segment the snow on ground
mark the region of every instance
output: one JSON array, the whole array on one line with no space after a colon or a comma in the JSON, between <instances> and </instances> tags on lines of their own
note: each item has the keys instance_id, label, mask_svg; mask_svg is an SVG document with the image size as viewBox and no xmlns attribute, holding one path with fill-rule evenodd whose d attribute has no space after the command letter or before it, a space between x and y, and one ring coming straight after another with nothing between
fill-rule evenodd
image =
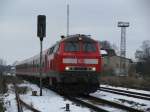
<instances>
[{"instance_id":1,"label":"snow on ground","mask_svg":"<svg viewBox=\"0 0 150 112\"><path fill-rule=\"evenodd\" d=\"M91 112L91 110L89 108L83 107L80 106L66 99L65 99L54 92L48 89L43 89L43 96L32 96L32 91L38 91L38 95L39 93L39 87L33 84L30 84L29 82L25 82L17 86L23 87L26 86L29 88L27 94L24 94L20 95L20 98L25 102L28 104L32 105L35 108L41 111L42 112L65 112L65 107L67 103L70 104L70 112ZM98 89L98 91L90 95L95 96L101 98L106 99L110 101L114 101L125 105L134 107L135 108L141 109L145 111L150 111L150 101L134 98L121 95L100 91ZM7 93L3 96L6 109L7 109L6 112L17 112L17 108L13 86L14 85L10 84L8 86L9 89ZM149 94L150 92L146 91L140 90L131 89L118 87L118 89L128 90L138 92L145 93ZM31 111L25 108L23 108L24 112L31 112ZM115 87L105 85L102 85L102 87L106 87L117 88ZM111 110L110 108L109 110Z\"/></svg>"},{"instance_id":2,"label":"snow on ground","mask_svg":"<svg viewBox=\"0 0 150 112\"><path fill-rule=\"evenodd\" d=\"M141 109L145 111L149 111L148 112L150 111L150 101L140 99L126 96L114 94L113 93L105 92L98 90L97 92L90 94L93 96L107 100L115 102L128 106L135 108Z\"/></svg>"},{"instance_id":3,"label":"snow on ground","mask_svg":"<svg viewBox=\"0 0 150 112\"><path fill-rule=\"evenodd\" d=\"M4 105L6 109L6 111L4 112L17 112L17 105L15 97L15 93L13 89L13 85L11 84L9 84L8 87L8 92L4 94L3 98L4 100Z\"/></svg>"},{"instance_id":4,"label":"snow on ground","mask_svg":"<svg viewBox=\"0 0 150 112\"><path fill-rule=\"evenodd\" d=\"M150 91L140 90L128 88L120 87L116 87L108 85L101 85L99 86L104 87L116 89L129 91L141 93L148 94L150 95Z\"/></svg>"},{"instance_id":5,"label":"snow on ground","mask_svg":"<svg viewBox=\"0 0 150 112\"><path fill-rule=\"evenodd\" d=\"M66 99L65 99L52 91L48 89L43 89L43 96L32 96L32 91L34 90L39 91L39 87L33 84L31 84L27 82L24 83L17 86L21 86L19 87L27 86L29 88L27 94L24 94L20 95L20 98L25 102L30 105L31 105L36 109L41 111L42 112L65 112L66 109L65 108L66 104L70 104L70 112L91 112L91 110L89 108L83 107L80 106ZM16 104L15 95L14 91L11 88L12 85L8 85L10 86L9 89L10 89L8 93L7 92L7 97L5 97L5 102L9 102L12 104L10 105L8 104L4 106L8 109L7 110L6 112L17 112L17 108ZM32 112L28 110L29 109L23 108L24 112Z\"/></svg>"},{"instance_id":6,"label":"snow on ground","mask_svg":"<svg viewBox=\"0 0 150 112\"><path fill-rule=\"evenodd\" d=\"M43 89L43 96L31 96L31 91L30 91L25 95L21 95L20 98L24 101L29 103L27 104L32 104L34 108L35 108L43 112L50 112L48 111L57 112L64 112L65 110L65 106L66 104L70 104L70 110L73 112L81 112L79 111L84 112L82 111L86 112L90 112L90 110L86 108L84 108L77 106L72 102L61 97L55 93L50 90L46 89ZM23 86L25 85L32 88L32 90L39 90L39 87L35 86L37 85L29 84L23 84Z\"/></svg>"}]
</instances>

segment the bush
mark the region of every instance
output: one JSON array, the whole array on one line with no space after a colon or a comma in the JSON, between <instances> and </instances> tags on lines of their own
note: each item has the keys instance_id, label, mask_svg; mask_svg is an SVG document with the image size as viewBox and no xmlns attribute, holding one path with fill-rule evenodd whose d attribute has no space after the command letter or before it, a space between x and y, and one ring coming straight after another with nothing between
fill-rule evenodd
<instances>
[{"instance_id":1,"label":"bush","mask_svg":"<svg viewBox=\"0 0 150 112\"><path fill-rule=\"evenodd\" d=\"M19 79L15 76L5 76L6 78L6 83L8 84L12 83L11 84L15 82L16 84L20 84L23 83L23 80Z\"/></svg>"},{"instance_id":2,"label":"bush","mask_svg":"<svg viewBox=\"0 0 150 112\"><path fill-rule=\"evenodd\" d=\"M5 112L6 108L5 110L3 102L0 98L0 112Z\"/></svg>"},{"instance_id":3,"label":"bush","mask_svg":"<svg viewBox=\"0 0 150 112\"><path fill-rule=\"evenodd\" d=\"M17 90L19 94L26 94L28 90L29 89L25 86L23 87L17 87L16 90Z\"/></svg>"},{"instance_id":4,"label":"bush","mask_svg":"<svg viewBox=\"0 0 150 112\"><path fill-rule=\"evenodd\" d=\"M0 94L3 94L7 92L8 88L7 89L6 78L2 76L0 78Z\"/></svg>"},{"instance_id":5,"label":"bush","mask_svg":"<svg viewBox=\"0 0 150 112\"><path fill-rule=\"evenodd\" d=\"M23 82L23 80L21 80L14 76L8 76L0 74L0 93L4 94L5 93L6 93L8 89L7 86L9 84L10 84L14 83L19 84Z\"/></svg>"},{"instance_id":6,"label":"bush","mask_svg":"<svg viewBox=\"0 0 150 112\"><path fill-rule=\"evenodd\" d=\"M101 79L101 84L106 84L114 86L118 86L130 88L141 89L146 90L150 90L149 86L150 88L150 78L148 79L147 77L146 79L133 77L125 76L127 77L123 76L125 77L121 76L102 76Z\"/></svg>"}]
</instances>

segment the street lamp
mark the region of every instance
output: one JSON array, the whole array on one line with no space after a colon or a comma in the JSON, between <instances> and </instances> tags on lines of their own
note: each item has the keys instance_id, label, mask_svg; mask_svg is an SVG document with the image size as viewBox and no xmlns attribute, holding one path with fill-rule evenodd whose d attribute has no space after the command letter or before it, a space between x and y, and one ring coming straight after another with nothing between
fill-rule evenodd
<instances>
[{"instance_id":1,"label":"street lamp","mask_svg":"<svg viewBox=\"0 0 150 112\"><path fill-rule=\"evenodd\" d=\"M39 37L40 41L40 72L39 70L40 78L40 96L42 96L42 46L43 38L46 37L46 16L44 15L38 15L37 18L37 36Z\"/></svg>"}]
</instances>

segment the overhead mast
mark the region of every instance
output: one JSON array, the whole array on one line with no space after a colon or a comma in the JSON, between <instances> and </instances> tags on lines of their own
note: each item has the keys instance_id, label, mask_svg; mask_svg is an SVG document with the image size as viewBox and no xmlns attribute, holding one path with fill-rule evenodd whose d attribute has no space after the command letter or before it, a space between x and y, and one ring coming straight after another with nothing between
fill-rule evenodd
<instances>
[{"instance_id":1,"label":"overhead mast","mask_svg":"<svg viewBox=\"0 0 150 112\"><path fill-rule=\"evenodd\" d=\"M69 7L69 2L67 2L67 38L69 35L69 12L70 14Z\"/></svg>"}]
</instances>

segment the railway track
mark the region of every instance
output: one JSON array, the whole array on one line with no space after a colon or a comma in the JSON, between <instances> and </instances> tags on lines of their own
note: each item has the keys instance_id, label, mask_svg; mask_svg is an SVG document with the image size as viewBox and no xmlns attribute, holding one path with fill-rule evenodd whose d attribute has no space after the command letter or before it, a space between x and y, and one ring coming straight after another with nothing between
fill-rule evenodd
<instances>
[{"instance_id":1,"label":"railway track","mask_svg":"<svg viewBox=\"0 0 150 112\"><path fill-rule=\"evenodd\" d=\"M15 92L17 104L18 112L23 112L23 108L20 102L20 98L19 95L16 84L14 83L13 82Z\"/></svg>"},{"instance_id":2,"label":"railway track","mask_svg":"<svg viewBox=\"0 0 150 112\"><path fill-rule=\"evenodd\" d=\"M150 94L139 93L130 91L122 90L110 88L104 87L100 87L99 90L102 91L113 93L121 95L123 95L127 96L141 99L150 101Z\"/></svg>"},{"instance_id":3,"label":"railway track","mask_svg":"<svg viewBox=\"0 0 150 112\"><path fill-rule=\"evenodd\" d=\"M63 95L54 89L48 88L49 89L50 89L55 92L61 96L65 97L64 98L76 103L77 104L81 105L85 107L87 107L94 110L94 111L99 112L112 112L107 108L111 108L111 110L115 110L117 112L144 112L133 108L127 107L126 106L117 104L114 102L105 101L105 100L91 96L88 95L84 96L73 96Z\"/></svg>"},{"instance_id":4,"label":"railway track","mask_svg":"<svg viewBox=\"0 0 150 112\"><path fill-rule=\"evenodd\" d=\"M91 96L84 96L74 97L61 95L60 93L55 90L52 89L52 91L54 91L60 95L64 97L64 98L76 103L77 104L81 105L85 107L87 107L97 112L112 112L112 110L117 112L142 112L144 111L140 110L134 108L119 104L115 102L113 102L106 100L98 98ZM31 110L34 112L38 112L40 111L35 111ZM25 106L23 103L22 104ZM28 108L27 105L26 107ZM50 89L49 87L48 89Z\"/></svg>"},{"instance_id":5,"label":"railway track","mask_svg":"<svg viewBox=\"0 0 150 112\"><path fill-rule=\"evenodd\" d=\"M102 99L91 96L87 96L85 97L67 97L68 99L75 102L87 107L92 109L98 112L111 112L111 110L113 111L120 112L118 111L123 112L142 112L144 111L140 110L130 107L123 105L117 103ZM111 109L108 109L109 108Z\"/></svg>"},{"instance_id":6,"label":"railway track","mask_svg":"<svg viewBox=\"0 0 150 112\"><path fill-rule=\"evenodd\" d=\"M34 108L30 105L26 103L22 100L21 99L18 92L17 87L18 86L14 83L13 83L15 91L16 98L17 104L18 112L23 112L23 106L30 110L30 111L35 112L40 112L40 111Z\"/></svg>"},{"instance_id":7,"label":"railway track","mask_svg":"<svg viewBox=\"0 0 150 112\"><path fill-rule=\"evenodd\" d=\"M87 102L84 100L80 98L67 96L67 100L68 99L72 101L85 107L87 107L96 111L97 112L110 112L106 110L92 104L88 102ZM66 99L66 96L65 97Z\"/></svg>"},{"instance_id":8,"label":"railway track","mask_svg":"<svg viewBox=\"0 0 150 112\"><path fill-rule=\"evenodd\" d=\"M89 96L90 99L103 103L111 106L116 108L121 109L128 112L142 112L144 111L140 110L130 107L124 105L114 102L103 99L92 96Z\"/></svg>"}]
</instances>

